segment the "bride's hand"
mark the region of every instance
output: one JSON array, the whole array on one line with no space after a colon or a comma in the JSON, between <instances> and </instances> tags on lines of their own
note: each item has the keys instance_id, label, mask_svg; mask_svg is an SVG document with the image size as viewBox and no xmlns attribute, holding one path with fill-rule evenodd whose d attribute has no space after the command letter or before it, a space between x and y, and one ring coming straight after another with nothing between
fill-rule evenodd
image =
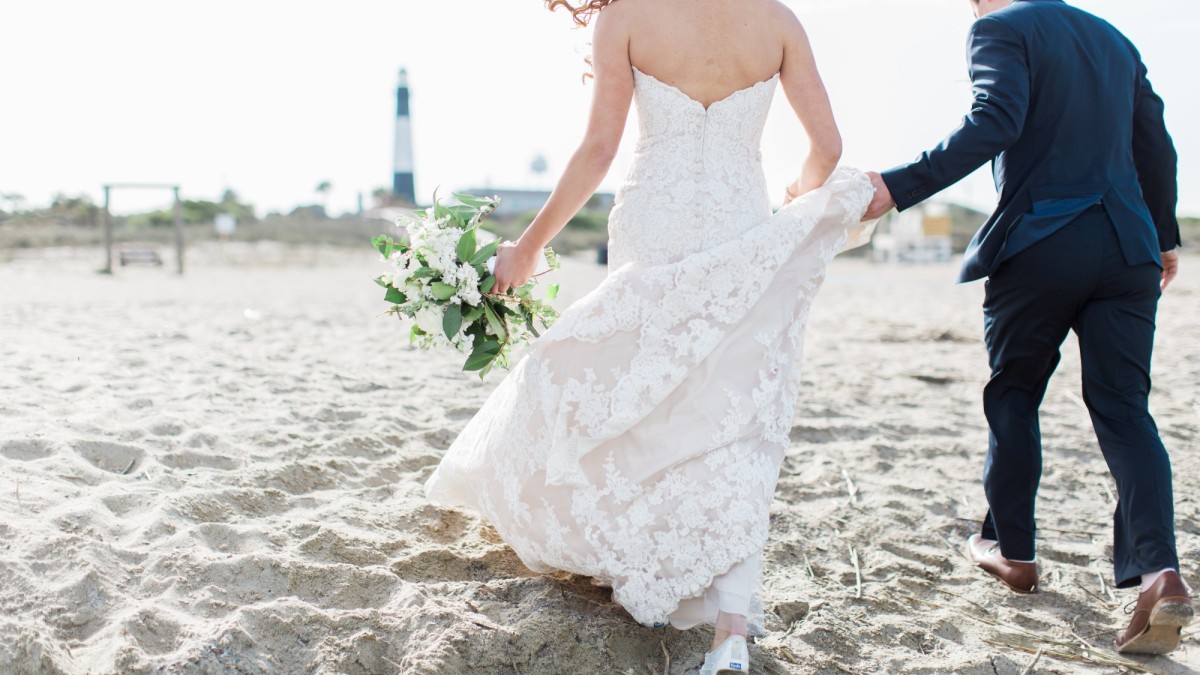
<instances>
[{"instance_id":1,"label":"bride's hand","mask_svg":"<svg viewBox=\"0 0 1200 675\"><path fill-rule=\"evenodd\" d=\"M802 189L799 183L799 178L798 178L785 187L785 195L784 206L788 205L803 194Z\"/></svg>"},{"instance_id":2,"label":"bride's hand","mask_svg":"<svg viewBox=\"0 0 1200 675\"><path fill-rule=\"evenodd\" d=\"M521 287L531 278L536 270L538 250L523 245L519 242L504 242L497 248L494 274L496 281L491 294L504 295L508 290Z\"/></svg>"}]
</instances>

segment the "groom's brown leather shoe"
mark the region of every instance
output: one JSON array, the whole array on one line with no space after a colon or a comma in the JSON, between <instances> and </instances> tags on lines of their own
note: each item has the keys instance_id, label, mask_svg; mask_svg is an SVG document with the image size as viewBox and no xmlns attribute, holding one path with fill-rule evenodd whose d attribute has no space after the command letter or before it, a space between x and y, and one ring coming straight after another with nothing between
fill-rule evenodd
<instances>
[{"instance_id":1,"label":"groom's brown leather shoe","mask_svg":"<svg viewBox=\"0 0 1200 675\"><path fill-rule=\"evenodd\" d=\"M1010 561L1001 555L998 544L984 542L977 533L967 539L967 555L970 561L1001 581L1014 591L1023 594L1032 594L1038 591L1038 572L1036 563Z\"/></svg>"},{"instance_id":2,"label":"groom's brown leather shoe","mask_svg":"<svg viewBox=\"0 0 1200 675\"><path fill-rule=\"evenodd\" d=\"M1115 646L1119 652L1145 654L1166 654L1179 648L1182 629L1192 621L1195 611L1186 588L1177 572L1169 571L1163 573L1155 583L1138 597L1129 627L1116 639Z\"/></svg>"}]
</instances>

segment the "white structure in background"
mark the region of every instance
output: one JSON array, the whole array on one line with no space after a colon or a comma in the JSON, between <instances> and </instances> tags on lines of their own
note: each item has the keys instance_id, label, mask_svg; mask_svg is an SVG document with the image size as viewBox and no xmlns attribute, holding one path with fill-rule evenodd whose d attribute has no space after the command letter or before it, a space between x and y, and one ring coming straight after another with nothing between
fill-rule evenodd
<instances>
[{"instance_id":1,"label":"white structure in background","mask_svg":"<svg viewBox=\"0 0 1200 675\"><path fill-rule=\"evenodd\" d=\"M915 207L890 218L872 238L872 261L877 262L900 262L923 263L948 261L952 256L951 219L948 206L944 204L932 203Z\"/></svg>"},{"instance_id":2,"label":"white structure in background","mask_svg":"<svg viewBox=\"0 0 1200 675\"><path fill-rule=\"evenodd\" d=\"M408 78L406 69L400 69L397 91L397 107L394 158L393 196L402 203L416 204L412 129L409 105L409 95Z\"/></svg>"},{"instance_id":3,"label":"white structure in background","mask_svg":"<svg viewBox=\"0 0 1200 675\"><path fill-rule=\"evenodd\" d=\"M236 231L236 219L232 214L226 213L220 213L215 216L214 221L214 226L217 234L224 239L227 238Z\"/></svg>"}]
</instances>

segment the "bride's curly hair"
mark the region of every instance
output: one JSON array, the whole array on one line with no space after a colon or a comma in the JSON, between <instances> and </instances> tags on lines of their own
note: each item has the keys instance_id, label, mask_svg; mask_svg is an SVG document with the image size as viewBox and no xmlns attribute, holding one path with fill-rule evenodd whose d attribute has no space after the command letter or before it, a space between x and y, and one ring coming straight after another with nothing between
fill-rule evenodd
<instances>
[{"instance_id":1,"label":"bride's curly hair","mask_svg":"<svg viewBox=\"0 0 1200 675\"><path fill-rule=\"evenodd\" d=\"M580 27L587 26L592 17L608 5L617 0L586 0L582 2L573 4L567 0L544 0L549 11L555 11L560 8L564 8L571 14L574 21Z\"/></svg>"}]
</instances>

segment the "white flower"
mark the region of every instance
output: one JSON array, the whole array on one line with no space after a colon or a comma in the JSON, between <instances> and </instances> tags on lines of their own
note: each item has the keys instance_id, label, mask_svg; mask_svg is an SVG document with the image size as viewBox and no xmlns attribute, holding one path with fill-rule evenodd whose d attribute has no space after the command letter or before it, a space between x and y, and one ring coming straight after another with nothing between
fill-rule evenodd
<instances>
[{"instance_id":1,"label":"white flower","mask_svg":"<svg viewBox=\"0 0 1200 675\"><path fill-rule=\"evenodd\" d=\"M439 335L443 333L443 323L444 311L442 307L437 305L428 304L416 312L414 319L418 327L427 334L435 335Z\"/></svg>"},{"instance_id":2,"label":"white flower","mask_svg":"<svg viewBox=\"0 0 1200 675\"><path fill-rule=\"evenodd\" d=\"M414 256L407 254L394 254L391 260L393 271L393 275L391 275L391 284L397 289L402 290L414 272L419 266Z\"/></svg>"},{"instance_id":3,"label":"white flower","mask_svg":"<svg viewBox=\"0 0 1200 675\"><path fill-rule=\"evenodd\" d=\"M456 299L472 306L477 306L482 299L479 289L479 276L475 268L467 264L463 264L459 269L457 275L458 279L457 288Z\"/></svg>"}]
</instances>

